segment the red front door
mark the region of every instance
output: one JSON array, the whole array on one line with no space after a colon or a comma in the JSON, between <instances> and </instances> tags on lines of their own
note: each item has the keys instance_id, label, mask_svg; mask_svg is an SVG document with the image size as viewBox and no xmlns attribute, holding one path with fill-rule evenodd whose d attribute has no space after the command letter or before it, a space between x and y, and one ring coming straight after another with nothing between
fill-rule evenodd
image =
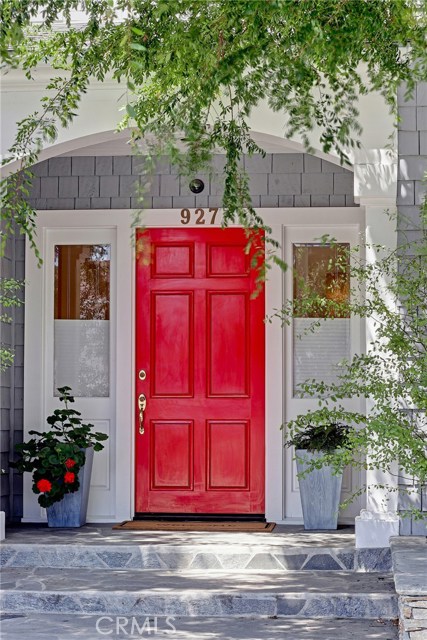
<instances>
[{"instance_id":1,"label":"red front door","mask_svg":"<svg viewBox=\"0 0 427 640\"><path fill-rule=\"evenodd\" d=\"M136 281L136 513L264 514L264 292L252 299L255 275L250 268L250 256L244 254L246 239L243 229L150 229L137 237L150 245L151 261L137 260ZM146 407L138 404L140 393L146 397Z\"/></svg>"}]
</instances>

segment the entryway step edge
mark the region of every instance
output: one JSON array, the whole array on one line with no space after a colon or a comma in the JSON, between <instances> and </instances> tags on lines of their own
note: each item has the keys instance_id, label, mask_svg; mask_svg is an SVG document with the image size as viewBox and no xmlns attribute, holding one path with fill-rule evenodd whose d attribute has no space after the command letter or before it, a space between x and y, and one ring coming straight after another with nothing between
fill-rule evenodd
<instances>
[{"instance_id":1,"label":"entryway step edge","mask_svg":"<svg viewBox=\"0 0 427 640\"><path fill-rule=\"evenodd\" d=\"M260 593L222 594L207 594L200 591L186 594L169 594L116 592L78 591L63 592L5 591L2 597L2 611L11 613L54 612L58 613L77 614L162 616L170 615L191 617L196 616L271 616L301 618L334 618L395 620L398 615L397 597L393 594L313 594L309 592L283 595L269 595Z\"/></svg>"},{"instance_id":2,"label":"entryway step edge","mask_svg":"<svg viewBox=\"0 0 427 640\"><path fill-rule=\"evenodd\" d=\"M286 618L220 617L201 618L126 616L100 616L96 614L79 615L57 614L7 614L2 621L3 640L20 640L28 635L30 628L32 640L62 640L79 636L87 640L100 640L102 635L129 640L141 640L141 638L172 638L187 640L198 640L202 637L229 638L236 640L282 640L286 638L295 640L329 640L336 638L343 640L355 640L355 638L366 640L397 640L397 628L393 621L377 620L337 619L325 618L321 620L317 619Z\"/></svg>"},{"instance_id":3,"label":"entryway step edge","mask_svg":"<svg viewBox=\"0 0 427 640\"><path fill-rule=\"evenodd\" d=\"M238 615L351 618L372 619L380 618L393 619L397 616L397 599L391 574L356 574L352 572L260 572L186 572L115 570L108 572L98 569L23 568L4 568L2 572L2 610L14 613L49 612L77 614L90 613L125 615L230 616Z\"/></svg>"},{"instance_id":4,"label":"entryway step edge","mask_svg":"<svg viewBox=\"0 0 427 640\"><path fill-rule=\"evenodd\" d=\"M0 550L0 564L5 567L81 567L111 569L127 568L144 570L161 569L178 571L197 570L280 570L284 571L317 570L347 570L359 572L387 572L391 570L391 556L389 548L357 549L349 547L332 547L328 548L303 546L299 547L281 548L276 545L171 545L117 545L51 544L47 545L35 544L6 544Z\"/></svg>"}]
</instances>

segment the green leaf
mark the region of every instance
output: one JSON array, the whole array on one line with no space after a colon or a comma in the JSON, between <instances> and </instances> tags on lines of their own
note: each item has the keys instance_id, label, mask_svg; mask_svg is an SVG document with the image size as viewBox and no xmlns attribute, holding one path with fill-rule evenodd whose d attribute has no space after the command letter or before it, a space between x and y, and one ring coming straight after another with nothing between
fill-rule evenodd
<instances>
[{"instance_id":1,"label":"green leaf","mask_svg":"<svg viewBox=\"0 0 427 640\"><path fill-rule=\"evenodd\" d=\"M145 51L148 49L143 45L142 45L139 43L131 43L130 46L131 49L138 51Z\"/></svg>"},{"instance_id":2,"label":"green leaf","mask_svg":"<svg viewBox=\"0 0 427 640\"><path fill-rule=\"evenodd\" d=\"M135 119L136 117L136 113L134 107L130 104L128 103L126 106L126 110L129 116Z\"/></svg>"}]
</instances>

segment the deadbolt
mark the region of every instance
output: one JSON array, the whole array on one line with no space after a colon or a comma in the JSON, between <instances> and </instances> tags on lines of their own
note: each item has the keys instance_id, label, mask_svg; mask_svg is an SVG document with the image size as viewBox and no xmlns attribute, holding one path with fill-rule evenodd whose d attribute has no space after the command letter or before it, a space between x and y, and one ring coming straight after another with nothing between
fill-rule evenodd
<instances>
[{"instance_id":1,"label":"deadbolt","mask_svg":"<svg viewBox=\"0 0 427 640\"><path fill-rule=\"evenodd\" d=\"M143 381L146 379L146 374L145 370L141 369L139 372L139 378L142 382Z\"/></svg>"}]
</instances>

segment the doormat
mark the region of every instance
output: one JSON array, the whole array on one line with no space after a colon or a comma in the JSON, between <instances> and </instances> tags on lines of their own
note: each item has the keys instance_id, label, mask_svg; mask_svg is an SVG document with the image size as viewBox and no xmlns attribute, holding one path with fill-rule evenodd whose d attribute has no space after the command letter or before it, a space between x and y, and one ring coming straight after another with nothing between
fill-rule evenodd
<instances>
[{"instance_id":1,"label":"doormat","mask_svg":"<svg viewBox=\"0 0 427 640\"><path fill-rule=\"evenodd\" d=\"M221 532L228 531L241 533L252 532L268 533L272 532L277 523L253 522L237 522L233 521L225 522L182 521L178 522L151 520L143 520L137 521L133 520L131 521L125 521L112 527L112 529L117 530L150 531L166 531L209 532Z\"/></svg>"}]
</instances>

